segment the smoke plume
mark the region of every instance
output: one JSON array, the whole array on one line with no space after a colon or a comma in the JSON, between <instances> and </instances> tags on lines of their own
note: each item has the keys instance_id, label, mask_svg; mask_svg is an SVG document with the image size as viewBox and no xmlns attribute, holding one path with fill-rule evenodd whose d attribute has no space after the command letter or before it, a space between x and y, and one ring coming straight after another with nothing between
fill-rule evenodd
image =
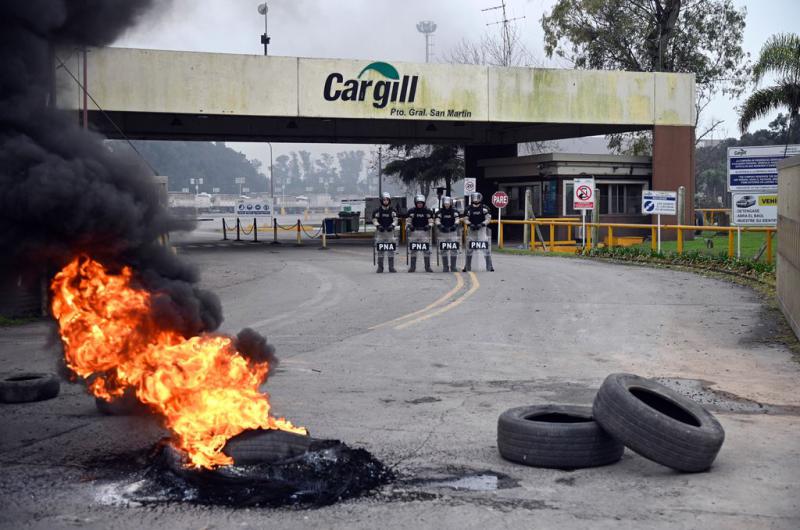
<instances>
[{"instance_id":1,"label":"smoke plume","mask_svg":"<svg viewBox=\"0 0 800 530\"><path fill-rule=\"evenodd\" d=\"M113 268L132 265L142 286L153 293L154 309L162 325L188 336L216 329L223 319L218 297L197 287L198 273L158 242L158 237L172 230L186 228L160 205L151 170L132 153L110 152L100 136L80 128L76 114L57 110L52 104L53 71L60 66L56 56L61 53L74 53L79 47L108 45L154 5L154 0L3 0L0 4L0 180L0 278L42 272L52 274L78 254L87 254Z\"/></svg>"}]
</instances>

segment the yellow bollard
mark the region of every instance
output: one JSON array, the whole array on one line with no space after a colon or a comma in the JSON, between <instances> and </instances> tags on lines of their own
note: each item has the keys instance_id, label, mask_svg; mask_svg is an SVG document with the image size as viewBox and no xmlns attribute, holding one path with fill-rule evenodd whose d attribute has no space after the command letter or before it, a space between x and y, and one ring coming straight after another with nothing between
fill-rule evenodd
<instances>
[{"instance_id":1,"label":"yellow bollard","mask_svg":"<svg viewBox=\"0 0 800 530\"><path fill-rule=\"evenodd\" d=\"M652 226L651 231L651 249L653 252L657 251L657 228Z\"/></svg>"},{"instance_id":2,"label":"yellow bollard","mask_svg":"<svg viewBox=\"0 0 800 530\"><path fill-rule=\"evenodd\" d=\"M735 253L734 250L734 234L733 230L729 230L728 233L728 258L733 258Z\"/></svg>"},{"instance_id":3,"label":"yellow bollard","mask_svg":"<svg viewBox=\"0 0 800 530\"><path fill-rule=\"evenodd\" d=\"M549 225L549 232L550 246L549 251L552 252L554 248L555 244L555 224L551 222Z\"/></svg>"},{"instance_id":4,"label":"yellow bollard","mask_svg":"<svg viewBox=\"0 0 800 530\"><path fill-rule=\"evenodd\" d=\"M767 230L766 233L767 244L766 247L767 254L766 263L771 264L773 260L772 255L773 242L772 239L773 233L771 230Z\"/></svg>"},{"instance_id":5,"label":"yellow bollard","mask_svg":"<svg viewBox=\"0 0 800 530\"><path fill-rule=\"evenodd\" d=\"M530 227L530 251L535 251L536 240L536 236L535 225L531 222L527 223Z\"/></svg>"},{"instance_id":6,"label":"yellow bollard","mask_svg":"<svg viewBox=\"0 0 800 530\"><path fill-rule=\"evenodd\" d=\"M502 221L498 221L498 247L501 249L505 248L504 247L504 230Z\"/></svg>"},{"instance_id":7,"label":"yellow bollard","mask_svg":"<svg viewBox=\"0 0 800 530\"><path fill-rule=\"evenodd\" d=\"M592 247L592 231L590 225L587 225L586 230L587 234L586 232L584 235L586 241L586 245L590 250Z\"/></svg>"},{"instance_id":8,"label":"yellow bollard","mask_svg":"<svg viewBox=\"0 0 800 530\"><path fill-rule=\"evenodd\" d=\"M681 228L677 228L677 252L679 255L683 253L683 232Z\"/></svg>"},{"instance_id":9,"label":"yellow bollard","mask_svg":"<svg viewBox=\"0 0 800 530\"><path fill-rule=\"evenodd\" d=\"M609 226L608 229L608 244L609 248L613 248L614 244L613 227Z\"/></svg>"}]
</instances>

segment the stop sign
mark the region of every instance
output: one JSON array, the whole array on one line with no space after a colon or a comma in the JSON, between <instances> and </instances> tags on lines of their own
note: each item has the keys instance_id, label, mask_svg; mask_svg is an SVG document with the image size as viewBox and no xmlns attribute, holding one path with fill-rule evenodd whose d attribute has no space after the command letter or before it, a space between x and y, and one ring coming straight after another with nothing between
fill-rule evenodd
<instances>
[{"instance_id":1,"label":"stop sign","mask_svg":"<svg viewBox=\"0 0 800 530\"><path fill-rule=\"evenodd\" d=\"M494 207L499 208L497 209L503 208L507 206L509 202L509 196L505 192L501 191L496 191L492 196L491 201Z\"/></svg>"}]
</instances>

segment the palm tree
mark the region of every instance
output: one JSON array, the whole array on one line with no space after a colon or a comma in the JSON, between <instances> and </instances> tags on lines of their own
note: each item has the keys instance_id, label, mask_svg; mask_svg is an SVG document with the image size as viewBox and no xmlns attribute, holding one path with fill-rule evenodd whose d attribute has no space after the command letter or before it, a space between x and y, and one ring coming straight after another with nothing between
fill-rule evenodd
<instances>
[{"instance_id":1,"label":"palm tree","mask_svg":"<svg viewBox=\"0 0 800 530\"><path fill-rule=\"evenodd\" d=\"M790 116L787 131L787 148L788 152L788 132L791 131L793 122L797 119L800 112L800 37L796 34L778 34L771 36L761 49L759 59L753 70L753 79L756 84L760 83L767 73L772 74L776 77L776 84L771 86L759 89L752 93L743 105L739 121L739 129L744 134L752 121L763 117L775 110L782 107L788 108Z\"/></svg>"}]
</instances>

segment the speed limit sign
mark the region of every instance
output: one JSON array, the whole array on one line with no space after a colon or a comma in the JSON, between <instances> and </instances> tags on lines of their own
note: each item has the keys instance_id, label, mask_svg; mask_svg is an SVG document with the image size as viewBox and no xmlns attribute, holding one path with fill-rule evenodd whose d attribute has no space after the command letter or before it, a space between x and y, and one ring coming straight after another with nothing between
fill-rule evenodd
<instances>
[{"instance_id":1,"label":"speed limit sign","mask_svg":"<svg viewBox=\"0 0 800 530\"><path fill-rule=\"evenodd\" d=\"M476 191L477 185L476 178L464 178L464 195L468 195Z\"/></svg>"}]
</instances>

